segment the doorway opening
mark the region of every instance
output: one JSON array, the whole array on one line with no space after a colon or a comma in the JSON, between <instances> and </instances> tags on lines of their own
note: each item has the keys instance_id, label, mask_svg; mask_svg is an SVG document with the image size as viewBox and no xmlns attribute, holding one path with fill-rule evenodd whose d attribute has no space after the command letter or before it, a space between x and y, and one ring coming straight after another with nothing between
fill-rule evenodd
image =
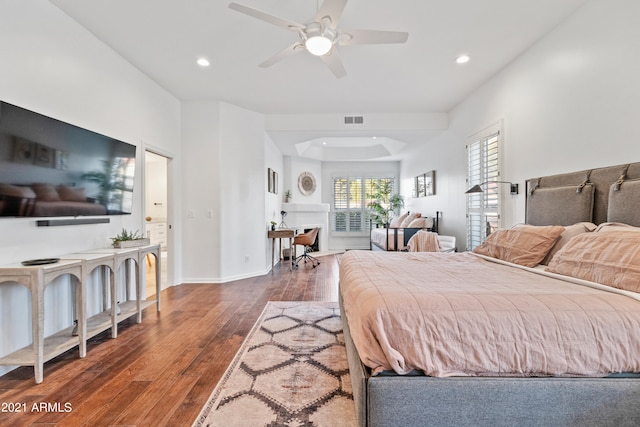
<instances>
[{"instance_id":1,"label":"doorway opening","mask_svg":"<svg viewBox=\"0 0 640 427\"><path fill-rule=\"evenodd\" d=\"M145 213L145 232L151 243L160 245L161 265L161 289L166 289L168 282L167 266L168 260L168 232L170 228L168 217L169 208L168 185L168 163L170 159L154 152L145 150L145 177L144 193ZM146 267L146 299L155 299L156 289L155 265L156 257L150 254L147 258Z\"/></svg>"}]
</instances>

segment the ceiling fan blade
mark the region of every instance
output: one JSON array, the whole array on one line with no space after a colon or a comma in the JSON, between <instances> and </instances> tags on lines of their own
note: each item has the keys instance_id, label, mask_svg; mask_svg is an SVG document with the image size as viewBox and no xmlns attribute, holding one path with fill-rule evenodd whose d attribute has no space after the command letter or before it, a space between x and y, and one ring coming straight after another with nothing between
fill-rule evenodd
<instances>
[{"instance_id":1,"label":"ceiling fan blade","mask_svg":"<svg viewBox=\"0 0 640 427\"><path fill-rule=\"evenodd\" d=\"M323 18L328 17L331 22L330 27L335 29L340 18L346 5L347 0L325 0L318 11L316 15L315 20L322 23Z\"/></svg>"},{"instance_id":2,"label":"ceiling fan blade","mask_svg":"<svg viewBox=\"0 0 640 427\"><path fill-rule=\"evenodd\" d=\"M339 55L336 47L334 46L329 53L320 57L322 61L326 64L331 71L332 71L336 78L341 78L346 76L346 71L344 67L341 59Z\"/></svg>"},{"instance_id":3,"label":"ceiling fan blade","mask_svg":"<svg viewBox=\"0 0 640 427\"><path fill-rule=\"evenodd\" d=\"M260 67L265 68L269 67L282 60L297 53L305 50L304 44L297 42L292 45L275 54L260 64L259 65Z\"/></svg>"},{"instance_id":4,"label":"ceiling fan blade","mask_svg":"<svg viewBox=\"0 0 640 427\"><path fill-rule=\"evenodd\" d=\"M338 43L342 46L352 45L371 44L405 43L408 38L408 33L404 32L390 31L366 30L345 29L340 29L338 36Z\"/></svg>"},{"instance_id":5,"label":"ceiling fan blade","mask_svg":"<svg viewBox=\"0 0 640 427\"><path fill-rule=\"evenodd\" d=\"M229 8L239 12L253 17L274 25L293 31L297 31L304 28L305 26L301 24L282 18L277 17L268 13L236 3L229 3Z\"/></svg>"}]
</instances>

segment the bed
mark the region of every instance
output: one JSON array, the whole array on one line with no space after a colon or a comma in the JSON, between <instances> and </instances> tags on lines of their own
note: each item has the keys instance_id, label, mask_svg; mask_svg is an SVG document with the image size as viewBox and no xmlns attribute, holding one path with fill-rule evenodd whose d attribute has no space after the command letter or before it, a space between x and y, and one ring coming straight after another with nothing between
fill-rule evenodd
<instances>
[{"instance_id":1,"label":"bed","mask_svg":"<svg viewBox=\"0 0 640 427\"><path fill-rule=\"evenodd\" d=\"M633 267L640 265L640 212L637 208L640 194L640 163L527 180L526 224L492 234L476 253L379 253L352 250L342 257L340 269L340 302L352 384L360 426L468 425L640 425L640 269ZM517 246L530 240L534 235L536 250Z\"/></svg>"},{"instance_id":2,"label":"bed","mask_svg":"<svg viewBox=\"0 0 640 427\"><path fill-rule=\"evenodd\" d=\"M440 216L440 212L436 212L436 217L411 217L411 213L407 213L395 219L396 225L393 220L389 227L379 228L371 227L370 238L370 250L395 251L406 251L409 240L417 233L422 230L437 233ZM407 226L400 226L404 220ZM419 223L419 226L412 226Z\"/></svg>"}]
</instances>

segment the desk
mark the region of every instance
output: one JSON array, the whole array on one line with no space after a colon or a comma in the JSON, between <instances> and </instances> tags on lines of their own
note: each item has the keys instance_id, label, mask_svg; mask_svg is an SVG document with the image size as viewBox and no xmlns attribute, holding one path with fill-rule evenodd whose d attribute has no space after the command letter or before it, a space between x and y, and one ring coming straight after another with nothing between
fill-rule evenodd
<instances>
[{"instance_id":1,"label":"desk","mask_svg":"<svg viewBox=\"0 0 640 427\"><path fill-rule=\"evenodd\" d=\"M279 259L281 259L280 255L282 250L281 240L284 238L289 238L289 248L291 249L290 256L290 264L289 268L291 272L293 269L294 262L293 243L293 239L295 236L296 231L293 229L278 229L276 230L268 230L268 238L272 239L271 271L273 274L275 243L275 239L279 239Z\"/></svg>"}]
</instances>

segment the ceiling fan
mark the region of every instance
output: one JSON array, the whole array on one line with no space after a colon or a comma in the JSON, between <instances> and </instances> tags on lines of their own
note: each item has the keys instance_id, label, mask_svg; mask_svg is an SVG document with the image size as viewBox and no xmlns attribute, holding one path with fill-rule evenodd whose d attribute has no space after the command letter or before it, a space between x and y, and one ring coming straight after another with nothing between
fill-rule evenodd
<instances>
[{"instance_id":1,"label":"ceiling fan","mask_svg":"<svg viewBox=\"0 0 640 427\"><path fill-rule=\"evenodd\" d=\"M305 51L317 56L324 62L337 78L346 77L346 71L339 56L337 46L343 46L365 44L405 43L409 33L393 31L362 30L338 28L338 23L348 0L324 0L313 19L303 24L284 19L253 8L236 3L230 3L229 7L234 10L297 33L301 39L258 65L264 69L294 54Z\"/></svg>"}]
</instances>

